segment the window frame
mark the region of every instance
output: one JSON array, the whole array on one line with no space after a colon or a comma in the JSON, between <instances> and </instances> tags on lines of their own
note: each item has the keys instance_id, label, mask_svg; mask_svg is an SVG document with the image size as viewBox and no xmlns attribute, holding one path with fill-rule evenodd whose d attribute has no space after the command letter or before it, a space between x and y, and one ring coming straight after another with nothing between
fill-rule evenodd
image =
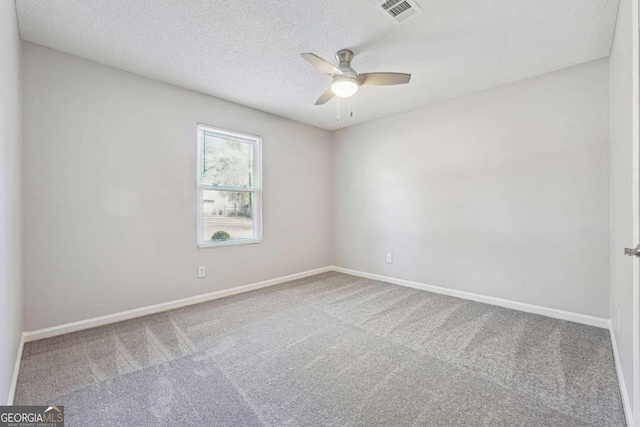
<instances>
[{"instance_id":1,"label":"window frame","mask_svg":"<svg viewBox=\"0 0 640 427\"><path fill-rule=\"evenodd\" d=\"M201 123L197 123L197 176L196 180L197 188L197 249L252 244L258 244L262 242L262 137L255 135L233 131ZM202 236L203 230L203 196L204 190L242 192L253 193L253 233L254 237L249 239L233 239L222 241L203 240ZM215 134L218 138L250 144L253 150L252 187L221 186L202 183L203 148L205 132Z\"/></svg>"}]
</instances>

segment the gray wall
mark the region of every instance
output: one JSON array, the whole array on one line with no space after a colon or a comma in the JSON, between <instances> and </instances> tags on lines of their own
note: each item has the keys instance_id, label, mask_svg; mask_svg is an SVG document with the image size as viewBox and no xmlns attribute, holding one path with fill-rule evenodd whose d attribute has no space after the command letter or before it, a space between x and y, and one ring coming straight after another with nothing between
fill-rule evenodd
<instances>
[{"instance_id":1,"label":"gray wall","mask_svg":"<svg viewBox=\"0 0 640 427\"><path fill-rule=\"evenodd\" d=\"M25 330L33 330L265 280L329 265L331 256L330 219L330 132L161 83L32 44L24 42L25 165ZM198 122L263 136L264 176L264 240L261 244L196 250L196 126ZM207 266L207 278L196 279L197 265Z\"/></svg>"},{"instance_id":2,"label":"gray wall","mask_svg":"<svg viewBox=\"0 0 640 427\"><path fill-rule=\"evenodd\" d=\"M632 165L633 119L632 115L633 77L633 32L632 0L620 0L616 29L610 60L610 64L611 166L611 244L610 263L611 267L610 288L610 312L621 366L629 399L633 403L633 288L633 260L623 255L623 248L633 246L632 209ZM618 331L617 321L618 311L620 311L620 328Z\"/></svg>"},{"instance_id":3,"label":"gray wall","mask_svg":"<svg viewBox=\"0 0 640 427\"><path fill-rule=\"evenodd\" d=\"M607 60L597 61L332 133L148 79L24 42L25 96L25 250L26 330L32 330L264 280L331 264L516 301L609 318L609 121ZM195 125L197 121L264 136L265 189L264 244L199 250L195 249ZM208 278L195 279L196 265L207 265ZM394 264L384 263L387 251L395 255Z\"/></svg>"},{"instance_id":4,"label":"gray wall","mask_svg":"<svg viewBox=\"0 0 640 427\"><path fill-rule=\"evenodd\" d=\"M609 149L608 64L604 59L417 110L344 129L333 133L334 247L334 263L338 266L382 275L605 318L609 318ZM394 253L394 264L385 264L386 252Z\"/></svg>"},{"instance_id":5,"label":"gray wall","mask_svg":"<svg viewBox=\"0 0 640 427\"><path fill-rule=\"evenodd\" d=\"M22 330L22 215L21 211L22 197L21 109L20 44L14 1L0 1L0 8L0 344L0 404L5 404L9 393L9 386L12 376Z\"/></svg>"}]
</instances>

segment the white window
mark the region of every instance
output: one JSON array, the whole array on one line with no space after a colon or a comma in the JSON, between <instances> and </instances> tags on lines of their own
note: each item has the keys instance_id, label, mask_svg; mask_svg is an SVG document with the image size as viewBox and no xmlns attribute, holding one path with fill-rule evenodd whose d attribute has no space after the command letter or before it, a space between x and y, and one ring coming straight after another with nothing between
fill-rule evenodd
<instances>
[{"instance_id":1,"label":"white window","mask_svg":"<svg viewBox=\"0 0 640 427\"><path fill-rule=\"evenodd\" d=\"M261 144L260 137L233 132L204 125L198 125L198 248L242 244L259 243L262 238Z\"/></svg>"}]
</instances>

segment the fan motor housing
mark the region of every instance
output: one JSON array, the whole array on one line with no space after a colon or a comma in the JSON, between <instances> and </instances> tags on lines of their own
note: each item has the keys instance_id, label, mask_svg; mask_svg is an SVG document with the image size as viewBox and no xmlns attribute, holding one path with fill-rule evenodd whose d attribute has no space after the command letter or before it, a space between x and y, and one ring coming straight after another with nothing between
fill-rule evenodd
<instances>
[{"instance_id":1,"label":"fan motor housing","mask_svg":"<svg viewBox=\"0 0 640 427\"><path fill-rule=\"evenodd\" d=\"M354 56L354 54L351 50L347 49L343 49L337 52L336 53L336 60L337 60L339 64L345 63L350 64Z\"/></svg>"},{"instance_id":2,"label":"fan motor housing","mask_svg":"<svg viewBox=\"0 0 640 427\"><path fill-rule=\"evenodd\" d=\"M343 49L338 51L335 56L337 61L339 64L338 68L343 72L343 76L333 76L333 80L346 77L352 78L359 82L358 73L352 68L350 64L354 56L354 54L351 50L347 49Z\"/></svg>"}]
</instances>

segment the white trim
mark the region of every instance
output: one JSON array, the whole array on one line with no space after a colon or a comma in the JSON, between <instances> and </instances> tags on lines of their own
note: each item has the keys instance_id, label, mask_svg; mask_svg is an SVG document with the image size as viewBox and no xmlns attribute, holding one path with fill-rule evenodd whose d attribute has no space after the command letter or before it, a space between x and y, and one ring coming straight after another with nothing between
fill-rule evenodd
<instances>
[{"instance_id":1,"label":"white trim","mask_svg":"<svg viewBox=\"0 0 640 427\"><path fill-rule=\"evenodd\" d=\"M199 187L204 190L215 191L239 192L255 192L260 189L256 187L242 187L222 186L206 184L199 184Z\"/></svg>"},{"instance_id":2,"label":"white trim","mask_svg":"<svg viewBox=\"0 0 640 427\"><path fill-rule=\"evenodd\" d=\"M211 125L202 122L198 122L197 126L208 132L216 134L221 134L222 137L231 137L235 140L239 142L251 143L255 140L262 139L262 137L258 135L241 132L236 131Z\"/></svg>"},{"instance_id":3,"label":"white trim","mask_svg":"<svg viewBox=\"0 0 640 427\"><path fill-rule=\"evenodd\" d=\"M15 394L17 387L18 377L21 364L22 357L24 346L25 340L25 336L23 332L20 341L18 351L16 357L15 363L8 396L7 405L10 406L14 404L14 400Z\"/></svg>"},{"instance_id":4,"label":"white trim","mask_svg":"<svg viewBox=\"0 0 640 427\"><path fill-rule=\"evenodd\" d=\"M334 266L328 266L316 269L237 287L139 308L65 324L23 333L24 342L28 342L91 328L173 309L230 296L311 276L329 271L333 271L427 291L498 306L584 324L609 329L611 320L593 316L576 313L524 303L497 298L400 279Z\"/></svg>"},{"instance_id":5,"label":"white trim","mask_svg":"<svg viewBox=\"0 0 640 427\"><path fill-rule=\"evenodd\" d=\"M632 105L632 197L633 243L634 247L640 243L640 79L640 50L639 17L640 19L638 0L632 0ZM632 386L633 394L632 411L637 424L630 423L631 426L640 427L640 264L638 258L634 257L633 261L632 304Z\"/></svg>"},{"instance_id":6,"label":"white trim","mask_svg":"<svg viewBox=\"0 0 640 427\"><path fill-rule=\"evenodd\" d=\"M246 285L200 295L139 308L102 316L23 333L24 343L69 333L139 317L221 298L255 290L311 276L329 271L331 271L331 267L324 267L316 269Z\"/></svg>"},{"instance_id":7,"label":"white trim","mask_svg":"<svg viewBox=\"0 0 640 427\"><path fill-rule=\"evenodd\" d=\"M390 283L455 297L508 308L526 312L588 325L608 329L610 321L608 319L556 309L493 297L431 285L369 273L353 270L335 266L331 266L333 271Z\"/></svg>"},{"instance_id":8,"label":"white trim","mask_svg":"<svg viewBox=\"0 0 640 427\"><path fill-rule=\"evenodd\" d=\"M638 26L639 26L638 0L631 0L631 57L631 74L632 80L631 89L631 114L632 124L631 147L632 176L631 199L633 227L633 246L640 244L640 79L640 64L639 51L640 51ZM630 426L640 427L640 264L637 257L633 257L632 307L631 344L632 348L631 359L631 383L633 395L631 405L636 424L630 423Z\"/></svg>"},{"instance_id":9,"label":"white trim","mask_svg":"<svg viewBox=\"0 0 640 427\"><path fill-rule=\"evenodd\" d=\"M634 426L631 401L630 402L626 387L621 365L615 336L611 321L609 321L609 330L613 351L614 361L623 405L627 426L631 427Z\"/></svg>"},{"instance_id":10,"label":"white trim","mask_svg":"<svg viewBox=\"0 0 640 427\"><path fill-rule=\"evenodd\" d=\"M213 241L209 241L202 243L198 245L198 249L212 248L226 246L243 245L258 244L262 242L262 240L250 239L232 239L218 242Z\"/></svg>"}]
</instances>

